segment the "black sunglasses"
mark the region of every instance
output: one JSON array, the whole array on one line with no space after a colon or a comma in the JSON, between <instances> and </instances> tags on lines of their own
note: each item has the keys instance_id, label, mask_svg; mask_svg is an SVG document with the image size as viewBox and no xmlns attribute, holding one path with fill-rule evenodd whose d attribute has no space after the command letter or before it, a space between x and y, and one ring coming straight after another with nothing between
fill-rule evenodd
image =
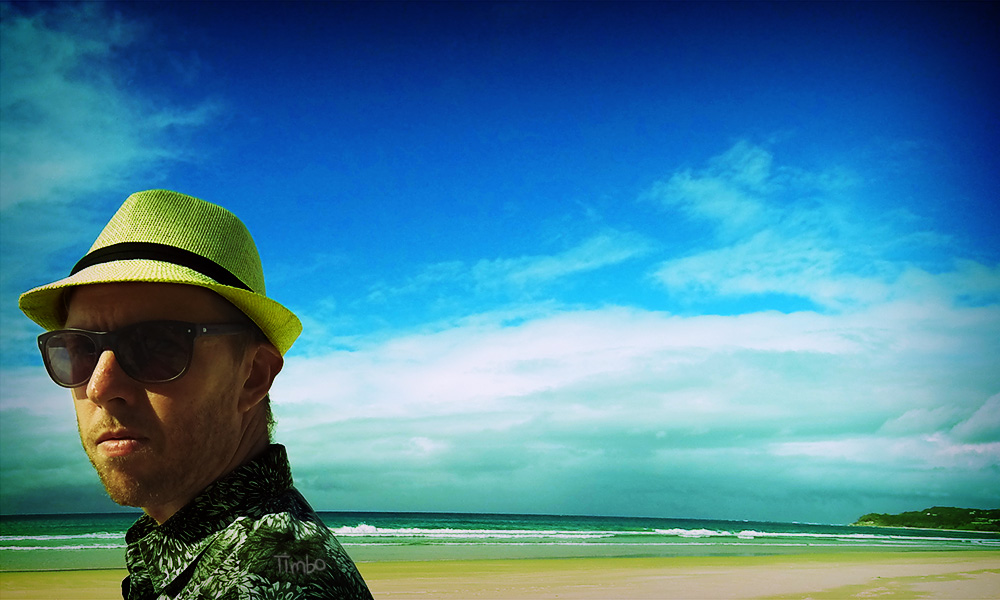
<instances>
[{"instance_id":1,"label":"black sunglasses","mask_svg":"<svg viewBox=\"0 0 1000 600\"><path fill-rule=\"evenodd\" d=\"M235 334L249 331L250 326L246 324L198 324L176 321L148 321L127 326L111 332L98 332L79 329L67 329L48 332L39 336L38 342L46 369L55 383L66 388L78 387L89 380L103 352L110 349L124 372L140 383L164 383L180 378L190 366L195 339L201 336Z\"/></svg>"}]
</instances>

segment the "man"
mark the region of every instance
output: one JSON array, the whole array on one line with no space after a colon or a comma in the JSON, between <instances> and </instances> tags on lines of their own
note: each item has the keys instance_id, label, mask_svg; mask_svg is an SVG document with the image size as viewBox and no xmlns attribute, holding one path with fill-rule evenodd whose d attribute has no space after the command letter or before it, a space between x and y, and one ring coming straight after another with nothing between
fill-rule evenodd
<instances>
[{"instance_id":1,"label":"man","mask_svg":"<svg viewBox=\"0 0 1000 600\"><path fill-rule=\"evenodd\" d=\"M284 447L270 443L271 416L268 391L302 325L292 312L265 295L264 277L256 247L244 224L222 207L174 192L153 189L130 196L67 278L22 294L19 304L27 316L49 331L38 338L47 371L56 383L71 390L82 444L111 498L122 505L141 507L145 514L126 533L128 577L122 583L123 598L372 598L352 560L293 485Z\"/></svg>"}]
</instances>

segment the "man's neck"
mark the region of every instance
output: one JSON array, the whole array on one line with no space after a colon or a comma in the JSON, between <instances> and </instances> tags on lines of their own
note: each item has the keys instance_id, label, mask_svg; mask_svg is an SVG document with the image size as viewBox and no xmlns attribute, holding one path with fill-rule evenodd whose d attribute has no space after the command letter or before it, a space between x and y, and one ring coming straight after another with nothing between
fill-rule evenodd
<instances>
[{"instance_id":1,"label":"man's neck","mask_svg":"<svg viewBox=\"0 0 1000 600\"><path fill-rule=\"evenodd\" d=\"M198 496L211 484L223 478L236 469L251 462L266 451L270 443L265 419L261 418L252 418L239 444L233 454L233 458L227 466L216 478L192 495L174 499L168 502L154 506L142 507L143 511L161 525Z\"/></svg>"}]
</instances>

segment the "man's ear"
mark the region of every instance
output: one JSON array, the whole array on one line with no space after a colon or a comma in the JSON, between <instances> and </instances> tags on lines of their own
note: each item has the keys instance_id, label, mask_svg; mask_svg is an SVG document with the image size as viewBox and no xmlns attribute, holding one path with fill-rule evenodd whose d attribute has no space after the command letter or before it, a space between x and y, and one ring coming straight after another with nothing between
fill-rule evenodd
<instances>
[{"instance_id":1,"label":"man's ear","mask_svg":"<svg viewBox=\"0 0 1000 600\"><path fill-rule=\"evenodd\" d=\"M271 343L264 342L256 345L250 368L241 393L239 405L241 412L246 412L255 406L267 395L274 380L283 367L283 358L278 350Z\"/></svg>"}]
</instances>

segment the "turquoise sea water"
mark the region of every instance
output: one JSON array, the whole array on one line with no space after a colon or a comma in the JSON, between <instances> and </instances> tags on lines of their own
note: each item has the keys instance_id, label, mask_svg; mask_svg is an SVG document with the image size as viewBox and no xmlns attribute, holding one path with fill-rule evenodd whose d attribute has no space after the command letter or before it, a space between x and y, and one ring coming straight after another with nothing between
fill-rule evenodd
<instances>
[{"instance_id":1,"label":"turquoise sea water","mask_svg":"<svg viewBox=\"0 0 1000 600\"><path fill-rule=\"evenodd\" d=\"M1000 534L929 530L856 527L836 525L618 517L426 513L381 513L325 512L320 515L356 561L605 556L687 556L754 555L833 551L912 550L1000 550ZM123 568L124 532L139 515L132 513L0 517L0 570Z\"/></svg>"}]
</instances>

